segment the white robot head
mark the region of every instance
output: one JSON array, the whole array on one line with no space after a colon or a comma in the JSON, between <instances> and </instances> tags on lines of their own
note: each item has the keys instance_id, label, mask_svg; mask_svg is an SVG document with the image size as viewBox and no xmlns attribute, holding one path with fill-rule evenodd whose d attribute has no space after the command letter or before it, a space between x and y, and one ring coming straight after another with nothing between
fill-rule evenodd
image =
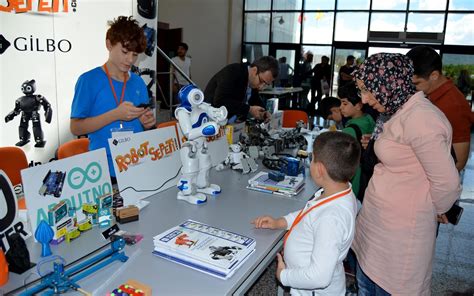
<instances>
[{"instance_id":1,"label":"white robot head","mask_svg":"<svg viewBox=\"0 0 474 296\"><path fill-rule=\"evenodd\" d=\"M189 112L192 108L194 106L200 105L204 100L204 95L202 91L194 85L190 84L189 84L180 89L178 96L180 100L181 104L181 107L185 107Z\"/></svg>"},{"instance_id":2,"label":"white robot head","mask_svg":"<svg viewBox=\"0 0 474 296\"><path fill-rule=\"evenodd\" d=\"M241 146L238 144L232 144L228 147L232 150L231 151L236 153L241 151Z\"/></svg>"}]
</instances>

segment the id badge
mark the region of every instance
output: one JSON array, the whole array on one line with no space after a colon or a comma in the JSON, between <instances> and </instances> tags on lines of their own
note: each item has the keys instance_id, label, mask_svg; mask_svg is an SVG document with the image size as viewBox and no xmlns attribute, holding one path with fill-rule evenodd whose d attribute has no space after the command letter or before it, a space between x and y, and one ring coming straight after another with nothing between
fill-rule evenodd
<instances>
[{"instance_id":1,"label":"id badge","mask_svg":"<svg viewBox=\"0 0 474 296\"><path fill-rule=\"evenodd\" d=\"M112 138L119 138L129 136L133 134L134 132L132 128L126 127L121 126L120 128L112 128L111 130L111 134Z\"/></svg>"}]
</instances>

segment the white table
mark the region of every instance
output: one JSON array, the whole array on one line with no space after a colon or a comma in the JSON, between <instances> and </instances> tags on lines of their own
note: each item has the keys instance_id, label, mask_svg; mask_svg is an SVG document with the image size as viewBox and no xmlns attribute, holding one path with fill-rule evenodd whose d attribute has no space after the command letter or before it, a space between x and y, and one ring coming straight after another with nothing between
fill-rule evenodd
<instances>
[{"instance_id":1,"label":"white table","mask_svg":"<svg viewBox=\"0 0 474 296\"><path fill-rule=\"evenodd\" d=\"M147 199L152 203L141 211L139 221L119 225L121 229L144 235L144 239L136 245L125 247L125 254L131 258L125 263L115 262L80 281L79 285L84 289L97 295L104 295L130 279L134 279L152 287L154 295L242 295L249 289L275 257L280 248L284 230L256 230L249 221L260 215L267 214L278 217L301 208L317 188L308 178L304 191L294 198L290 198L252 191L245 188L248 179L255 174L243 175L237 171L227 170L220 172L211 171L211 180L222 187L222 193L217 197L210 197L207 203L202 205L192 205L176 199L177 188L173 187ZM186 220L191 219L256 238L256 250L229 280L222 280L152 255L154 236ZM53 254L62 255L69 263L107 243L99 236L102 229L94 228L69 244L65 242L58 246L52 246ZM8 292L22 285L25 279L29 282L36 278L29 270L22 275L10 274L10 280L6 286L0 288L0 291ZM30 238L27 242L32 260L37 263L42 248Z\"/></svg>"}]
</instances>

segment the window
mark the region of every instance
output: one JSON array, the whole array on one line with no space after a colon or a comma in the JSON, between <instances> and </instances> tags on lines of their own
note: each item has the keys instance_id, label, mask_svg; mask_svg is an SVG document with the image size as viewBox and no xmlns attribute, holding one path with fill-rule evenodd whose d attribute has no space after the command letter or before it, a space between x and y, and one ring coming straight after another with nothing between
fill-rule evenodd
<instances>
[{"instance_id":1,"label":"window","mask_svg":"<svg viewBox=\"0 0 474 296\"><path fill-rule=\"evenodd\" d=\"M456 14L448 14L445 37L445 43L450 44L457 45L455 44L464 45L474 45L474 14Z\"/></svg>"},{"instance_id":2,"label":"window","mask_svg":"<svg viewBox=\"0 0 474 296\"><path fill-rule=\"evenodd\" d=\"M333 82L332 87L333 85L333 94L337 94L338 82L339 74L339 70L342 66L346 64L347 56L351 55L355 57L356 58L355 62L355 66L360 64L364 61L365 57L365 50L351 49L337 49L336 48L334 61L330 61L332 62L330 63L334 65Z\"/></svg>"},{"instance_id":3,"label":"window","mask_svg":"<svg viewBox=\"0 0 474 296\"><path fill-rule=\"evenodd\" d=\"M474 1L470 0L450 0L449 3L449 10L474 10Z\"/></svg>"},{"instance_id":4,"label":"window","mask_svg":"<svg viewBox=\"0 0 474 296\"><path fill-rule=\"evenodd\" d=\"M302 0L274 0L273 5L273 10L301 10L302 6Z\"/></svg>"},{"instance_id":5,"label":"window","mask_svg":"<svg viewBox=\"0 0 474 296\"><path fill-rule=\"evenodd\" d=\"M442 60L443 66L443 74L452 79L455 84L457 85L467 98L470 101L472 94L472 81L474 81L474 55L462 54L443 54ZM469 91L469 87L466 87L465 79L459 77L461 73L468 76L471 82L471 91ZM460 81L464 79L464 83Z\"/></svg>"},{"instance_id":6,"label":"window","mask_svg":"<svg viewBox=\"0 0 474 296\"><path fill-rule=\"evenodd\" d=\"M249 42L269 42L270 22L270 13L245 13L244 37L244 41Z\"/></svg>"},{"instance_id":7,"label":"window","mask_svg":"<svg viewBox=\"0 0 474 296\"><path fill-rule=\"evenodd\" d=\"M437 10L444 11L446 8L446 0L410 0L409 9L412 10Z\"/></svg>"},{"instance_id":8,"label":"window","mask_svg":"<svg viewBox=\"0 0 474 296\"><path fill-rule=\"evenodd\" d=\"M333 32L334 12L308 12L304 14L303 35L303 43L329 44L332 44Z\"/></svg>"},{"instance_id":9,"label":"window","mask_svg":"<svg viewBox=\"0 0 474 296\"><path fill-rule=\"evenodd\" d=\"M338 0L337 5L337 9L340 10L347 10L351 9L358 10L368 10L369 8L369 0Z\"/></svg>"},{"instance_id":10,"label":"window","mask_svg":"<svg viewBox=\"0 0 474 296\"><path fill-rule=\"evenodd\" d=\"M444 20L444 14L420 13L409 13L408 15L407 32L443 32Z\"/></svg>"},{"instance_id":11,"label":"window","mask_svg":"<svg viewBox=\"0 0 474 296\"><path fill-rule=\"evenodd\" d=\"M403 10L405 11L407 7L407 0L389 0L391 1L383 0L372 0L372 9L375 10Z\"/></svg>"},{"instance_id":12,"label":"window","mask_svg":"<svg viewBox=\"0 0 474 296\"><path fill-rule=\"evenodd\" d=\"M369 14L364 12L344 12L340 13L337 13L336 18L335 36L335 40L340 41L367 41L368 18Z\"/></svg>"},{"instance_id":13,"label":"window","mask_svg":"<svg viewBox=\"0 0 474 296\"><path fill-rule=\"evenodd\" d=\"M272 42L296 43L300 43L300 28L301 26L300 13L274 13L272 17Z\"/></svg>"},{"instance_id":14,"label":"window","mask_svg":"<svg viewBox=\"0 0 474 296\"><path fill-rule=\"evenodd\" d=\"M305 10L334 10L335 6L335 0L306 0L305 3Z\"/></svg>"},{"instance_id":15,"label":"window","mask_svg":"<svg viewBox=\"0 0 474 296\"><path fill-rule=\"evenodd\" d=\"M245 47L245 53L243 57L244 60L245 58L247 62L251 63L255 60L263 56L269 55L268 54L268 45L262 44L246 44Z\"/></svg>"},{"instance_id":16,"label":"window","mask_svg":"<svg viewBox=\"0 0 474 296\"><path fill-rule=\"evenodd\" d=\"M321 63L321 60L322 56L326 56L330 58L331 57L332 47L330 46L315 46L303 45L303 51L306 52L311 52L313 55L313 59L312 66L313 68L316 64ZM332 64L331 60L330 60L329 64Z\"/></svg>"},{"instance_id":17,"label":"window","mask_svg":"<svg viewBox=\"0 0 474 296\"><path fill-rule=\"evenodd\" d=\"M245 3L245 10L270 10L271 8L271 0L246 0Z\"/></svg>"},{"instance_id":18,"label":"window","mask_svg":"<svg viewBox=\"0 0 474 296\"><path fill-rule=\"evenodd\" d=\"M369 47L368 52L368 56L370 56L377 53L398 53L405 54L411 49L405 48L395 48L377 47Z\"/></svg>"},{"instance_id":19,"label":"window","mask_svg":"<svg viewBox=\"0 0 474 296\"><path fill-rule=\"evenodd\" d=\"M406 13L372 13L371 19L370 30L373 31L387 31L404 32L405 20Z\"/></svg>"},{"instance_id":20,"label":"window","mask_svg":"<svg viewBox=\"0 0 474 296\"><path fill-rule=\"evenodd\" d=\"M310 51L314 54L314 64L318 63L322 55L328 56L334 66L335 81L331 86L337 88L337 73L341 65L345 63L345 57L351 53L362 61L367 53L386 52L405 52L416 44L430 44L442 53L474 54L474 0L245 0L245 7L243 15L244 29L242 36L242 55L250 61L264 54L270 54L287 58L289 62L295 61L294 68L298 69L298 61L305 52ZM415 33L421 34L402 34L398 32Z\"/></svg>"}]
</instances>

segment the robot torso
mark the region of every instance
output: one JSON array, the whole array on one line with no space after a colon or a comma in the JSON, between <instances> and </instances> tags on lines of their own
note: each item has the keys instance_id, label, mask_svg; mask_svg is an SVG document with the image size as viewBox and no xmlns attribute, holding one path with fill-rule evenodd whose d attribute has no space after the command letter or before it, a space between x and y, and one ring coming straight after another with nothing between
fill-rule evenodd
<instances>
[{"instance_id":1,"label":"robot torso","mask_svg":"<svg viewBox=\"0 0 474 296\"><path fill-rule=\"evenodd\" d=\"M17 101L19 104L21 111L28 113L35 111L38 111L40 107L40 103L36 96L37 95L26 95L28 96L23 96L17 99Z\"/></svg>"}]
</instances>

